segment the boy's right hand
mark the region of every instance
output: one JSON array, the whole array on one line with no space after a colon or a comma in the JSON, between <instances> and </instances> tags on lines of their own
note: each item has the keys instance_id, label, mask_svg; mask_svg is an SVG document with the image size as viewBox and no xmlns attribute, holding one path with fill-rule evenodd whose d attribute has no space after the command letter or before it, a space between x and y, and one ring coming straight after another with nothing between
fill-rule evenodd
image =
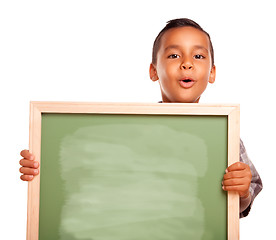
<instances>
[{"instance_id":1,"label":"boy's right hand","mask_svg":"<svg viewBox=\"0 0 276 240\"><path fill-rule=\"evenodd\" d=\"M20 154L23 158L19 162L22 167L18 170L23 174L19 177L24 181L31 181L34 177L35 176L39 174L39 162L35 161L35 156L28 151L30 150L22 150Z\"/></svg>"}]
</instances>

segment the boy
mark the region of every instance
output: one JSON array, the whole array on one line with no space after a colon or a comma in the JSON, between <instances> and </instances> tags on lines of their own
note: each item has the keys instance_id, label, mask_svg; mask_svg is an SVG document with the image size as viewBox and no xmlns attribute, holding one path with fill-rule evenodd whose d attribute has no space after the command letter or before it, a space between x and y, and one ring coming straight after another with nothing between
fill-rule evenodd
<instances>
[{"instance_id":1,"label":"boy","mask_svg":"<svg viewBox=\"0 0 276 240\"><path fill-rule=\"evenodd\" d=\"M170 20L156 38L153 46L152 61L149 72L152 81L159 81L162 98L162 102L198 103L201 96L209 83L215 83L216 69L214 63L214 52L209 34L202 29L198 24L188 18ZM240 197L240 217L244 217L248 215L254 199L262 188L262 182L255 168L248 158L244 147L242 141L240 141L240 162L233 164L226 169L223 179L222 188L226 191L235 191L239 193ZM21 179L27 181L32 180L34 176L39 174L38 168L39 166L38 162L34 161L34 157L28 150L24 150L20 153L23 158L20 162L21 166L20 171L22 174Z\"/></svg>"}]
</instances>

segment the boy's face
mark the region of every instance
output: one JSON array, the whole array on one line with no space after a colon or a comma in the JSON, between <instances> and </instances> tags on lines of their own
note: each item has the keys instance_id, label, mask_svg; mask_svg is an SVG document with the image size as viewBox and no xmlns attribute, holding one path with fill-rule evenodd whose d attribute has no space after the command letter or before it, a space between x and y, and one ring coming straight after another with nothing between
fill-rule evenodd
<instances>
[{"instance_id":1,"label":"boy's face","mask_svg":"<svg viewBox=\"0 0 276 240\"><path fill-rule=\"evenodd\" d=\"M156 64L151 64L150 69L150 76L153 81L159 80L163 102L197 103L199 100L201 95L207 87L208 82L212 84L215 80L215 66L212 66L211 62L210 45L208 37L204 32L192 27L181 27L168 30L162 37L159 50L157 54L157 60Z\"/></svg>"}]
</instances>

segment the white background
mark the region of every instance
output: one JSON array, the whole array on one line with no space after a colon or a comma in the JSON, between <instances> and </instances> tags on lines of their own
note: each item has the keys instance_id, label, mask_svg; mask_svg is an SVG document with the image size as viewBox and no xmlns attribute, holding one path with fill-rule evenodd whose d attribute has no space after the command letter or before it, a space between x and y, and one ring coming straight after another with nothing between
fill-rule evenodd
<instances>
[{"instance_id":1,"label":"white background","mask_svg":"<svg viewBox=\"0 0 276 240\"><path fill-rule=\"evenodd\" d=\"M28 148L29 124L29 101L55 101L156 102L161 99L158 83L151 82L148 75L148 70L151 59L152 44L156 36L169 19L187 17L199 23L211 36L214 47L217 72L216 82L208 87L201 99L201 103L241 103L241 136L251 159L262 177L264 189L255 201L250 215L240 221L240 231L241 239L263 239L265 233L271 240L275 234L275 223L273 219L276 214L274 201L275 137L275 100L273 96L276 85L275 69L276 61L275 6L273 1L264 0L260 1L170 1L125 1L119 0L93 1L73 0L59 1L16 1L10 0L0 2L0 86L1 122L0 126L1 156L1 235L6 239L25 240L27 201L27 183L19 180L19 154L22 149Z\"/></svg>"}]
</instances>

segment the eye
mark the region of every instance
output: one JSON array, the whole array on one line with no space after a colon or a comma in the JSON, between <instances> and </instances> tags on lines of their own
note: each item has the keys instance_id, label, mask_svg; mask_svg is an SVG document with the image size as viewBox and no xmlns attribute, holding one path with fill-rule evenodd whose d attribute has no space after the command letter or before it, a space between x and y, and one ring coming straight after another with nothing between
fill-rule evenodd
<instances>
[{"instance_id":1,"label":"eye","mask_svg":"<svg viewBox=\"0 0 276 240\"><path fill-rule=\"evenodd\" d=\"M168 58L175 59L175 58L179 58L180 56L177 54L172 54L168 56Z\"/></svg>"},{"instance_id":2,"label":"eye","mask_svg":"<svg viewBox=\"0 0 276 240\"><path fill-rule=\"evenodd\" d=\"M204 56L200 54L197 54L193 57L196 59L204 59L205 57Z\"/></svg>"}]
</instances>

